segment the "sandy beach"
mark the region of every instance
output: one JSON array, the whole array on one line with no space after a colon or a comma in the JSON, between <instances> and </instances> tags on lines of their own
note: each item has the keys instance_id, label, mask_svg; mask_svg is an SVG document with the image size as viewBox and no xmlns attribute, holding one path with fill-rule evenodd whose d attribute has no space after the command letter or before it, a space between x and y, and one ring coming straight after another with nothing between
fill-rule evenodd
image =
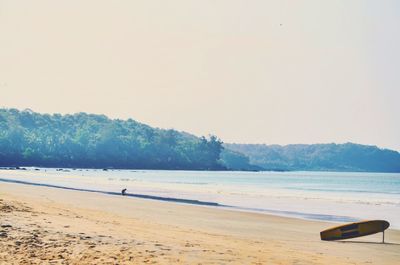
<instances>
[{"instance_id":1,"label":"sandy beach","mask_svg":"<svg viewBox=\"0 0 400 265\"><path fill-rule=\"evenodd\" d=\"M381 244L381 234L339 242L322 242L319 237L320 231L335 224L252 213L226 210L214 208L100 194L8 183L0 183L0 264L141 264L145 263L154 264L400 264L400 231L391 229L386 232L386 244Z\"/></svg>"}]
</instances>

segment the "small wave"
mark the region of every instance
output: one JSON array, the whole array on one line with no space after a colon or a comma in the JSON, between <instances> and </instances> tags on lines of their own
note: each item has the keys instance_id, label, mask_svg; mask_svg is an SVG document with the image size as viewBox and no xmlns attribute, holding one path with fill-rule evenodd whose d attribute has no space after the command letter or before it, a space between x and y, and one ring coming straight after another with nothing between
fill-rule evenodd
<instances>
[{"instance_id":1,"label":"small wave","mask_svg":"<svg viewBox=\"0 0 400 265\"><path fill-rule=\"evenodd\" d=\"M303 219L314 220L322 221L341 222L355 222L361 220L359 219L347 216L330 215L324 214L318 214L301 212L291 211L277 210L267 209L255 208L239 207L231 206L229 207L233 208L246 211L262 212L271 214L275 215L291 217L295 217Z\"/></svg>"},{"instance_id":2,"label":"small wave","mask_svg":"<svg viewBox=\"0 0 400 265\"><path fill-rule=\"evenodd\" d=\"M207 182L197 182L181 181L154 181L157 183L162 183L175 184L179 184L196 185L208 185L212 183Z\"/></svg>"},{"instance_id":3,"label":"small wave","mask_svg":"<svg viewBox=\"0 0 400 265\"><path fill-rule=\"evenodd\" d=\"M288 187L285 189L293 190L312 191L334 192L355 193L368 193L383 194L400 195L400 191L379 191L373 190L375 191L364 190L346 189L332 189L314 188L306 188L292 187Z\"/></svg>"},{"instance_id":4,"label":"small wave","mask_svg":"<svg viewBox=\"0 0 400 265\"><path fill-rule=\"evenodd\" d=\"M211 183L205 182L172 182L171 183L179 184L183 184L198 185L207 185Z\"/></svg>"}]
</instances>

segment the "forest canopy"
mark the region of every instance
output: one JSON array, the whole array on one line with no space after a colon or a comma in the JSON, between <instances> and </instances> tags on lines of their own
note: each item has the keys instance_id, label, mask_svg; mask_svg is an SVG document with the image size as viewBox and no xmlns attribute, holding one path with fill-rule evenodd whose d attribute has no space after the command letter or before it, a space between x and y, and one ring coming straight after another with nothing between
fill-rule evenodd
<instances>
[{"instance_id":1,"label":"forest canopy","mask_svg":"<svg viewBox=\"0 0 400 265\"><path fill-rule=\"evenodd\" d=\"M188 133L151 127L131 119L126 120L110 119L103 115L80 113L70 115L50 114L40 114L29 110L21 111L14 109L0 109L0 167L23 166L86 168L158 169L207 170L250 170L255 171L262 170L285 171L303 170L308 171L354 171L377 172L400 172L400 153L395 151L372 146L349 143L343 144L319 144L305 145L299 144L282 146L278 145L250 144L224 144L217 136L197 137Z\"/></svg>"},{"instance_id":2,"label":"forest canopy","mask_svg":"<svg viewBox=\"0 0 400 265\"><path fill-rule=\"evenodd\" d=\"M309 145L303 144L295 144L283 146L279 145L249 144L224 144L224 148L247 156L250 164L263 168L264 170L301 171L346 171L369 172L400 172L400 153L392 150L383 149L373 146L350 143L338 144L330 143L332 144L313 144Z\"/></svg>"},{"instance_id":3,"label":"forest canopy","mask_svg":"<svg viewBox=\"0 0 400 265\"><path fill-rule=\"evenodd\" d=\"M36 113L29 110L21 111L14 109L0 109L0 166L21 166L66 167L109 168L175 169L220 170L225 168L220 162L220 154L223 148L222 143L216 136L204 137L196 137L192 135L174 130L169 130L154 128L130 119L126 120L110 119L103 115L80 113L69 115L54 114L54 115Z\"/></svg>"}]
</instances>

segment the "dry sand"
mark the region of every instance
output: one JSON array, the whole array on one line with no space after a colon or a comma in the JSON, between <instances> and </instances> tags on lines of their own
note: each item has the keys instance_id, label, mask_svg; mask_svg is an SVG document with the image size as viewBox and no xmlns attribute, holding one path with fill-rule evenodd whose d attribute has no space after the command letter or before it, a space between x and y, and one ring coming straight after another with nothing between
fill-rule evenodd
<instances>
[{"instance_id":1,"label":"dry sand","mask_svg":"<svg viewBox=\"0 0 400 265\"><path fill-rule=\"evenodd\" d=\"M322 242L318 232L334 224L323 222L316 222L254 213L250 213L196 206L92 193L7 183L0 183L0 264L191 264L400 264L400 230L388 230L386 234L386 244L379 243L382 235L374 235L362 238L339 242Z\"/></svg>"}]
</instances>

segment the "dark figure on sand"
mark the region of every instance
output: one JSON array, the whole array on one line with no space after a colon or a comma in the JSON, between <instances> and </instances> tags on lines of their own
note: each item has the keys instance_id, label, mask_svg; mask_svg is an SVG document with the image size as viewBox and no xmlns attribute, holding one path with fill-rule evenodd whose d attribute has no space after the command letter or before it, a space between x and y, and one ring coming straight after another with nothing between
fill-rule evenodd
<instances>
[{"instance_id":1,"label":"dark figure on sand","mask_svg":"<svg viewBox=\"0 0 400 265\"><path fill-rule=\"evenodd\" d=\"M128 189L125 188L123 189L122 189L121 193L123 196L126 195L126 190Z\"/></svg>"}]
</instances>

